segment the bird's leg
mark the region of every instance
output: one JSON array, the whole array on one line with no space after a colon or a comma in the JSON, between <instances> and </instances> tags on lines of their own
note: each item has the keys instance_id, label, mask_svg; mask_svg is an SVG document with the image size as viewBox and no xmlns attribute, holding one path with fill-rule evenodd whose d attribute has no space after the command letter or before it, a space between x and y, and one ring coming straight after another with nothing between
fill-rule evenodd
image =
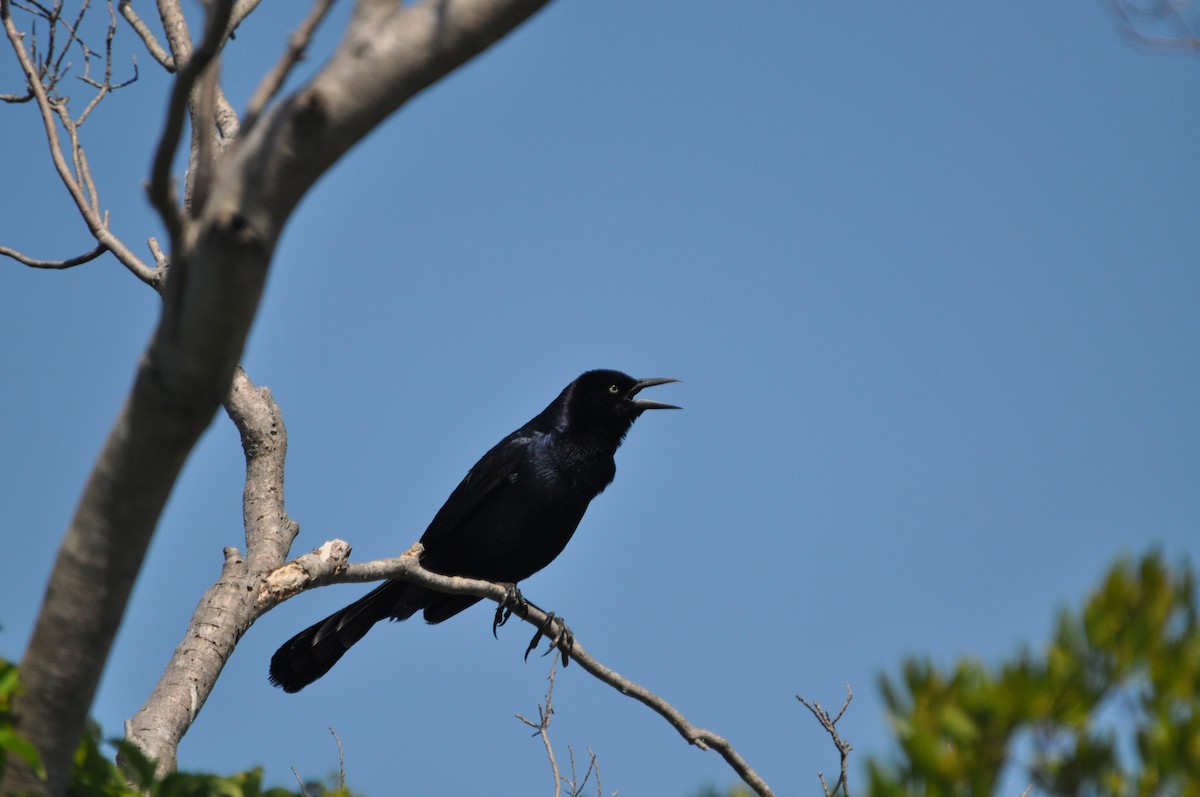
<instances>
[{"instance_id":1,"label":"bird's leg","mask_svg":"<svg viewBox=\"0 0 1200 797\"><path fill-rule=\"evenodd\" d=\"M529 604L514 583L501 583L506 591L506 597L498 604L495 614L493 624L493 635L497 638L497 629L505 624L515 609L520 609L523 614Z\"/></svg>"},{"instance_id":2,"label":"bird's leg","mask_svg":"<svg viewBox=\"0 0 1200 797\"><path fill-rule=\"evenodd\" d=\"M557 648L561 656L564 668L569 665L569 654L573 651L574 636L563 620L551 612L547 614L546 620L538 629L528 646L524 657L526 661L529 653L533 651L542 638L546 637L550 643L549 648L544 655L551 653Z\"/></svg>"}]
</instances>

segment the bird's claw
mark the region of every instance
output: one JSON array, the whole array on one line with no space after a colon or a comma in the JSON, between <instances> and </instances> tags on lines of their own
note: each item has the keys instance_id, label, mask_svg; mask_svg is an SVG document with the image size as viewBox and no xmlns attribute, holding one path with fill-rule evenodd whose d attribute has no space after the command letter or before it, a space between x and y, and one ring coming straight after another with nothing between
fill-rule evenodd
<instances>
[{"instance_id":1,"label":"bird's claw","mask_svg":"<svg viewBox=\"0 0 1200 797\"><path fill-rule=\"evenodd\" d=\"M564 621L551 612L547 614L546 621L539 627L528 646L524 656L525 661L544 636L550 643L545 655L549 654L558 649L564 667L569 665L569 654L573 651L574 637Z\"/></svg>"},{"instance_id":2,"label":"bird's claw","mask_svg":"<svg viewBox=\"0 0 1200 797\"><path fill-rule=\"evenodd\" d=\"M514 609L526 610L528 603L514 583L503 583L507 596L498 604L495 614L493 624L493 637L498 639L497 629L505 624L511 616Z\"/></svg>"}]
</instances>

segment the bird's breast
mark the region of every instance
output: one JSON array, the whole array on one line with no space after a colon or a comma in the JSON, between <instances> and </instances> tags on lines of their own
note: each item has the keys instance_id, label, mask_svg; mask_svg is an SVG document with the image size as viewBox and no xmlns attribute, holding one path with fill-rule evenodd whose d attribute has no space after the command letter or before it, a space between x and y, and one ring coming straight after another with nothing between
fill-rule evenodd
<instances>
[{"instance_id":1,"label":"bird's breast","mask_svg":"<svg viewBox=\"0 0 1200 797\"><path fill-rule=\"evenodd\" d=\"M615 465L612 453L558 439L548 434L539 439L533 448L530 471L536 483L550 491L566 493L575 498L589 501L602 491L615 477Z\"/></svg>"}]
</instances>

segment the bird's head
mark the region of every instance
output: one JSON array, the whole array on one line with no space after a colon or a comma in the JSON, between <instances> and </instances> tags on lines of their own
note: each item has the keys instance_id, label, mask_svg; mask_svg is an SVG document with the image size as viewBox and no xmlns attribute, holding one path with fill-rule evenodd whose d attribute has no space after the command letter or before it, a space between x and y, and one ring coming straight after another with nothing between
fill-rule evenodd
<instances>
[{"instance_id":1,"label":"bird's head","mask_svg":"<svg viewBox=\"0 0 1200 797\"><path fill-rule=\"evenodd\" d=\"M564 392L567 422L573 426L600 428L613 432L622 437L637 417L647 410L660 409L681 409L677 406L637 397L642 390L648 387L679 381L673 378L657 378L637 379L616 370L594 370L582 374Z\"/></svg>"}]
</instances>

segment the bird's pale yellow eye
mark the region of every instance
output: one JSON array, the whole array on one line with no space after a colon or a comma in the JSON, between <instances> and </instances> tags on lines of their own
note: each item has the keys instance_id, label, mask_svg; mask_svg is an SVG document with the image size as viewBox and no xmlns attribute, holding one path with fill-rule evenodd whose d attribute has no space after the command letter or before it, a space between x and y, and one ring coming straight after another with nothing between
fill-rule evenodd
<instances>
[{"instance_id":1,"label":"bird's pale yellow eye","mask_svg":"<svg viewBox=\"0 0 1200 797\"><path fill-rule=\"evenodd\" d=\"M616 385L611 385L608 389L610 393L615 395L619 393L619 387Z\"/></svg>"}]
</instances>

